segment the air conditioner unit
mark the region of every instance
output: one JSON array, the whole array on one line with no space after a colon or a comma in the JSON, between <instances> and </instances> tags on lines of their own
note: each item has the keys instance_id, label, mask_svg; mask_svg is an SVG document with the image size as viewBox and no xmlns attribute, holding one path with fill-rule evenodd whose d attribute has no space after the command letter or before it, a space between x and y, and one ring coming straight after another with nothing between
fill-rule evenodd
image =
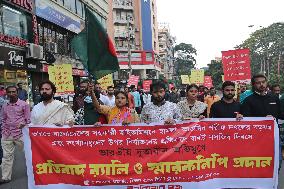
<instances>
[{"instance_id":1,"label":"air conditioner unit","mask_svg":"<svg viewBox=\"0 0 284 189\"><path fill-rule=\"evenodd\" d=\"M27 49L26 54L26 58L41 59L42 61L43 57L43 47L39 45L31 43L27 43L26 47Z\"/></svg>"},{"instance_id":2,"label":"air conditioner unit","mask_svg":"<svg viewBox=\"0 0 284 189\"><path fill-rule=\"evenodd\" d=\"M47 51L54 53L57 53L57 44L53 42L48 42L47 44L46 42L46 47Z\"/></svg>"}]
</instances>

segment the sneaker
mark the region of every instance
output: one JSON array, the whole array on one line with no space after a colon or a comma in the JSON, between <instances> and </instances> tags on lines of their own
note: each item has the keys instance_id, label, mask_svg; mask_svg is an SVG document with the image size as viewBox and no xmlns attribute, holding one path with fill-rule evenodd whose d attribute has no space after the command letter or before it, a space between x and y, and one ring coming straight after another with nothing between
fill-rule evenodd
<instances>
[{"instance_id":1,"label":"sneaker","mask_svg":"<svg viewBox=\"0 0 284 189\"><path fill-rule=\"evenodd\" d=\"M0 185L3 184L5 184L11 182L11 180L8 180L0 179Z\"/></svg>"}]
</instances>

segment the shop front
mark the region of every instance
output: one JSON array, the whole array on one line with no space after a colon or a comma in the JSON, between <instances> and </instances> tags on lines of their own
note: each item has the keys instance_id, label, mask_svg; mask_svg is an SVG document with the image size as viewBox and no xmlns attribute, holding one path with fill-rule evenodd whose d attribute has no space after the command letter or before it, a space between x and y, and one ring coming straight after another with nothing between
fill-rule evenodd
<instances>
[{"instance_id":1,"label":"shop front","mask_svg":"<svg viewBox=\"0 0 284 189\"><path fill-rule=\"evenodd\" d=\"M30 87L29 83L30 73L34 71L40 71L40 64L34 60L26 59L26 44L34 42L33 21L35 8L34 0L26 0L16 1L6 0L2 0L0 4L0 67L0 82L4 84L4 86L15 85L20 82L23 83L23 87L30 92Z\"/></svg>"}]
</instances>

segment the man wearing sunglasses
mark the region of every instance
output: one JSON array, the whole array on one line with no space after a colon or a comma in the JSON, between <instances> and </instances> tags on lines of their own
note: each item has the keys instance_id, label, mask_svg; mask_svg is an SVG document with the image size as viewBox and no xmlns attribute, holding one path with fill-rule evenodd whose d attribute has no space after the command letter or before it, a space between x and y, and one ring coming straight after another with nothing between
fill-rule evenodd
<instances>
[{"instance_id":1,"label":"man wearing sunglasses","mask_svg":"<svg viewBox=\"0 0 284 189\"><path fill-rule=\"evenodd\" d=\"M243 116L239 113L240 111L240 107L241 107L240 103L234 100L235 92L235 85L233 82L229 81L225 81L222 86L223 98L219 101L214 103L211 108L210 114L210 118L237 118L237 120L241 120Z\"/></svg>"}]
</instances>

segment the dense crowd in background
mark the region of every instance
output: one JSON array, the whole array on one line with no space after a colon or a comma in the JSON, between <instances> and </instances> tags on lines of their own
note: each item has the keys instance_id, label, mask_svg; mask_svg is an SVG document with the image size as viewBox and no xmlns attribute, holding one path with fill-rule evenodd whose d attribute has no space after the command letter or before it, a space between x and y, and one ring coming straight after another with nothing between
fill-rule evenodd
<instances>
[{"instance_id":1,"label":"dense crowd in background","mask_svg":"<svg viewBox=\"0 0 284 189\"><path fill-rule=\"evenodd\" d=\"M80 82L71 106L61 101L55 99L56 89L55 85L49 81L42 82L36 89L33 95L33 108L27 103L28 95L27 91L22 88L22 82L16 85L6 86L0 85L1 133L2 133L1 144L2 148L0 153L1 159L2 178L0 183L7 183L11 181L12 169L14 157L15 146L23 147L22 132L21 128L31 125L52 125L60 126L67 125L71 127L75 125L92 125L96 127L105 124L121 124L125 126L135 123L162 123L165 125L172 125L179 122L194 119L202 120L206 118L233 118L240 122L245 117L273 117L278 123L280 130L280 140L282 145L283 141L284 105L284 95L281 95L281 90L279 85L268 86L267 78L263 75L259 74L252 77L250 85L242 83L237 85L233 82L229 81L225 81L222 86L222 95L218 96L214 87L208 89L207 87L191 84L178 89L174 87L169 89L164 81L156 81L150 87L150 91L145 91L134 86L126 86L121 88L110 86L104 92L98 82L87 80Z\"/></svg>"}]
</instances>

